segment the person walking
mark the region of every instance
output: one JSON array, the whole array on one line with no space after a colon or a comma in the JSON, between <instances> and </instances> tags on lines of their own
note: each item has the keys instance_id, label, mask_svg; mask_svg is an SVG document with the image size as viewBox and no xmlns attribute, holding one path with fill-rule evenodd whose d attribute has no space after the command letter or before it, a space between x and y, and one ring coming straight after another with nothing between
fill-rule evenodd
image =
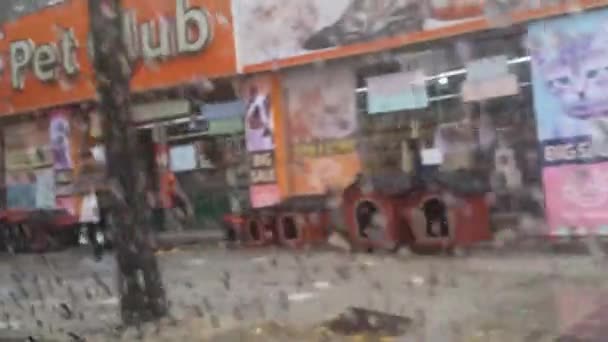
<instances>
[{"instance_id":1,"label":"person walking","mask_svg":"<svg viewBox=\"0 0 608 342\"><path fill-rule=\"evenodd\" d=\"M160 203L163 209L162 212L163 219L162 217L163 226L167 221L167 217L163 217L170 211L178 220L182 226L189 218L193 217L193 210L188 198L178 182L174 173L167 170L161 177L160 198ZM157 216L161 216L160 212Z\"/></svg>"},{"instance_id":2,"label":"person walking","mask_svg":"<svg viewBox=\"0 0 608 342\"><path fill-rule=\"evenodd\" d=\"M100 261L103 257L103 253L105 242L105 235L102 226L103 222L97 194L95 188L91 188L87 194L83 197L82 202L80 218L80 221L85 227L88 240L92 247L95 260Z\"/></svg>"}]
</instances>

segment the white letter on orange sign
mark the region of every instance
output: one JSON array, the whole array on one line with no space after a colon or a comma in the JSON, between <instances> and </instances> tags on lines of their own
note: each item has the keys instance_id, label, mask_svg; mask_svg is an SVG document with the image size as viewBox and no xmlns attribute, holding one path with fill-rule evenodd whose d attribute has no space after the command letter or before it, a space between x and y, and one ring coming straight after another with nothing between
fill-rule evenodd
<instances>
[{"instance_id":1,"label":"white letter on orange sign","mask_svg":"<svg viewBox=\"0 0 608 342\"><path fill-rule=\"evenodd\" d=\"M78 43L75 36L73 29L69 29L65 30L61 39L61 46L63 61L63 67L67 75L72 76L78 74L80 70L80 66L77 59L76 54L76 50L78 47Z\"/></svg>"},{"instance_id":2,"label":"white letter on orange sign","mask_svg":"<svg viewBox=\"0 0 608 342\"><path fill-rule=\"evenodd\" d=\"M177 0L176 8L177 34L178 53L192 53L202 51L211 39L212 33L209 18L207 13L204 9L193 7L194 8L189 8L188 0ZM196 28L198 34L193 37L190 33L190 28Z\"/></svg>"},{"instance_id":3,"label":"white letter on orange sign","mask_svg":"<svg viewBox=\"0 0 608 342\"><path fill-rule=\"evenodd\" d=\"M13 41L10 45L10 53L11 75L12 86L14 89L23 90L25 83L24 71L31 61L33 55L35 44L30 40Z\"/></svg>"},{"instance_id":4,"label":"white letter on orange sign","mask_svg":"<svg viewBox=\"0 0 608 342\"><path fill-rule=\"evenodd\" d=\"M58 65L59 53L57 48L55 44L44 44L35 49L33 61L33 70L36 77L41 81L46 82L51 81L56 79L56 71Z\"/></svg>"}]
</instances>

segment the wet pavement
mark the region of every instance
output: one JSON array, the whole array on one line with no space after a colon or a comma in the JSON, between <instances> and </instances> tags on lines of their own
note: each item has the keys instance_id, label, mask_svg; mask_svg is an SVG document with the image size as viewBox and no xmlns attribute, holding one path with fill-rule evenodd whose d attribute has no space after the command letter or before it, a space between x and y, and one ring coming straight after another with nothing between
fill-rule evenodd
<instances>
[{"instance_id":1,"label":"wet pavement","mask_svg":"<svg viewBox=\"0 0 608 342\"><path fill-rule=\"evenodd\" d=\"M157 324L144 325L139 329L118 330L118 300L114 288L114 260L110 255L97 264L86 251L74 250L42 256L36 255L0 256L0 338L16 333L68 341L84 337L88 341L131 341L139 339L149 341L280 341L318 341L379 340L379 335L363 337L357 330L350 338L328 328L327 324L354 307L402 318L410 323L401 336L382 339L397 341L555 341L560 337L593 335L608 336L598 322L608 320L606 265L584 255L553 254L526 252L493 254L486 252L463 257L434 257L351 254L328 251L293 252L277 249L255 250L226 250L221 247L194 247L166 252L159 256L171 306L172 317ZM373 326L380 316L365 324Z\"/></svg>"}]
</instances>

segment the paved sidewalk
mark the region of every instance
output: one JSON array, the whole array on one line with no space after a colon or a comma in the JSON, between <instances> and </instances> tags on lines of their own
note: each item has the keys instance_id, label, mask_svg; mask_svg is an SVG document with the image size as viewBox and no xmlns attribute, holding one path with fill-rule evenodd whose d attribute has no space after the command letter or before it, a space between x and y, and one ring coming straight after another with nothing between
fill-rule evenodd
<instances>
[{"instance_id":1,"label":"paved sidewalk","mask_svg":"<svg viewBox=\"0 0 608 342\"><path fill-rule=\"evenodd\" d=\"M414 256L398 258L389 255L322 251L294 253L283 248L232 249L195 245L159 255L159 263L175 320L162 321L158 333L155 324L143 326L144 341L208 341L231 342L237 340L231 332L257 333L257 329L249 329L270 322L306 332L354 306L415 319L411 330L407 333L411 341L482 342L554 342L558 336L579 333L578 328L596 317L604 318L603 302L596 300L608 292L608 280L603 273L604 268L586 256L534 254L475 255L459 258ZM0 255L0 339L19 333L58 338L54 341L68 341L66 334L71 331L90 342L136 341L139 331L132 329L118 335L114 329L120 323L115 284L116 260L109 255L99 262L93 260L87 250L76 249L43 255ZM318 340L305 337L288 340L305 342ZM242 341L273 341L259 338ZM206 233L192 235L199 237L215 235ZM542 333L543 337L529 339Z\"/></svg>"},{"instance_id":2,"label":"paved sidewalk","mask_svg":"<svg viewBox=\"0 0 608 342\"><path fill-rule=\"evenodd\" d=\"M168 249L183 245L204 244L217 244L224 240L224 231L217 229L206 229L204 230L190 230L178 232L161 232L156 235L156 240L159 248L164 249Z\"/></svg>"}]
</instances>

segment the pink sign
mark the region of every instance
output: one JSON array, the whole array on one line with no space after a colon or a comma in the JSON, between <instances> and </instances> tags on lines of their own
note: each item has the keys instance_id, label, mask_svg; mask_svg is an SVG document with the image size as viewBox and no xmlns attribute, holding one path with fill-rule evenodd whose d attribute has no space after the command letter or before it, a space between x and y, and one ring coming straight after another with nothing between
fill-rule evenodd
<instances>
[{"instance_id":1,"label":"pink sign","mask_svg":"<svg viewBox=\"0 0 608 342\"><path fill-rule=\"evenodd\" d=\"M67 211L70 215L75 216L79 216L78 203L76 198L74 197L57 197L56 200L56 205L58 209L63 209Z\"/></svg>"},{"instance_id":2,"label":"pink sign","mask_svg":"<svg viewBox=\"0 0 608 342\"><path fill-rule=\"evenodd\" d=\"M254 208L261 208L270 206L278 204L281 200L281 196L279 186L276 184L267 184L265 185L254 185L250 187L250 194L251 206Z\"/></svg>"},{"instance_id":3,"label":"pink sign","mask_svg":"<svg viewBox=\"0 0 608 342\"><path fill-rule=\"evenodd\" d=\"M546 167L543 172L543 181L545 188L546 213L551 235L568 235L573 233L577 235L594 234L606 234L608 225L608 163L599 163L586 165L566 165L554 167Z\"/></svg>"}]
</instances>

